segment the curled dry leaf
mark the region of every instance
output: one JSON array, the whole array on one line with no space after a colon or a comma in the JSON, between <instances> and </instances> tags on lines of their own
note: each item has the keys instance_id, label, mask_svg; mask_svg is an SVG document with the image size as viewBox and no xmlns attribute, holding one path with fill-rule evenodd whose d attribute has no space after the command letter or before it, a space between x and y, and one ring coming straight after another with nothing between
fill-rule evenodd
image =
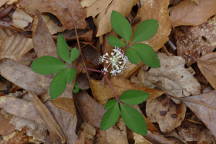
<instances>
[{"instance_id":1,"label":"curled dry leaf","mask_svg":"<svg viewBox=\"0 0 216 144\"><path fill-rule=\"evenodd\" d=\"M171 31L171 23L169 18L169 14L168 10L169 0L145 0L142 5L140 9L138 11L136 18L139 20L143 21L149 19L154 19L158 20L159 24L159 28L157 34L151 39L144 42L150 44L154 49L156 51L163 47L166 42L167 42L169 38L168 37Z\"/></svg>"},{"instance_id":2,"label":"curled dry leaf","mask_svg":"<svg viewBox=\"0 0 216 144\"><path fill-rule=\"evenodd\" d=\"M11 5L12 4L18 1L19 0L1 0L0 3L0 7L1 7L5 4Z\"/></svg>"},{"instance_id":3,"label":"curled dry leaf","mask_svg":"<svg viewBox=\"0 0 216 144\"><path fill-rule=\"evenodd\" d=\"M84 9L82 9L79 1L77 0L60 0L62 1L56 0L20 0L18 4L19 7L24 9L28 12L30 13L34 13L38 10L42 13L50 13L56 16L61 22L65 29L69 29L78 28L82 29L86 27L85 19L86 15Z\"/></svg>"},{"instance_id":4,"label":"curled dry leaf","mask_svg":"<svg viewBox=\"0 0 216 144\"><path fill-rule=\"evenodd\" d=\"M208 81L215 90L216 88L216 53L212 53L208 54L202 57L198 60L198 66L203 75Z\"/></svg>"},{"instance_id":5,"label":"curled dry leaf","mask_svg":"<svg viewBox=\"0 0 216 144\"><path fill-rule=\"evenodd\" d=\"M164 132L169 132L180 126L182 122L184 119L186 111L186 108L184 104L180 104L178 105L174 103L171 99L165 96L163 96L153 99L149 99L147 100L146 109L146 113L149 119L153 122L157 122L159 125L161 131Z\"/></svg>"},{"instance_id":6,"label":"curled dry leaf","mask_svg":"<svg viewBox=\"0 0 216 144\"><path fill-rule=\"evenodd\" d=\"M87 92L81 92L81 93L77 95L77 103L79 107L78 108L81 115L84 120L85 121L92 125L93 126L98 128L100 127L100 123L102 118L105 111L103 107L104 106L96 102L93 98L89 96Z\"/></svg>"},{"instance_id":7,"label":"curled dry leaf","mask_svg":"<svg viewBox=\"0 0 216 144\"><path fill-rule=\"evenodd\" d=\"M32 39L28 38L26 38L22 35L18 33L13 33L12 31L5 29L0 29L0 59L7 58L9 58L15 60L21 59L24 54L25 54L33 48Z\"/></svg>"},{"instance_id":8,"label":"curled dry leaf","mask_svg":"<svg viewBox=\"0 0 216 144\"><path fill-rule=\"evenodd\" d=\"M160 62L161 64L160 68L157 68L151 69L147 72L144 73L144 77L143 84L150 87L157 87L163 90L168 94L177 97L183 97L187 96L200 94L200 91L201 87L199 83L193 76L188 69L185 68L185 61L182 57L176 56L168 56L162 53L159 53Z\"/></svg>"},{"instance_id":9,"label":"curled dry leaf","mask_svg":"<svg viewBox=\"0 0 216 144\"><path fill-rule=\"evenodd\" d=\"M38 57L50 55L48 56L57 56L56 53L56 48L54 40L52 39L52 35L50 33L48 28L46 24L41 16L42 15L36 15L38 16L34 18L33 29L33 39L34 49L36 52Z\"/></svg>"},{"instance_id":10,"label":"curled dry leaf","mask_svg":"<svg viewBox=\"0 0 216 144\"><path fill-rule=\"evenodd\" d=\"M142 90L149 93L151 98L152 97L159 96L163 94L163 92L159 90L149 88L145 87L142 87L132 83L128 80L120 77L112 77L111 80L112 86L113 84L113 89L110 88L108 84L107 85L104 81L100 81L91 79L90 81L90 85L94 98L100 102L98 103L105 104L108 99L112 98L116 94L119 95L123 94L121 93L123 92L130 89ZM113 92L115 91L115 94Z\"/></svg>"},{"instance_id":11,"label":"curled dry leaf","mask_svg":"<svg viewBox=\"0 0 216 144\"><path fill-rule=\"evenodd\" d=\"M205 22L207 19L216 14L216 1L214 0L198 0L198 3L194 3L193 1L189 0L183 0L178 4L172 8L171 7L170 14L170 18L173 26L188 25L199 25Z\"/></svg>"},{"instance_id":12,"label":"curled dry leaf","mask_svg":"<svg viewBox=\"0 0 216 144\"><path fill-rule=\"evenodd\" d=\"M95 17L95 23L97 27L97 32L96 36L98 37L103 35L111 31L111 24L110 19L112 11L114 10L119 12L125 16L127 16L130 12L132 8L136 3L139 0L97 0L90 6L86 8L87 10L87 15ZM94 16L98 15L97 16L97 17Z\"/></svg>"},{"instance_id":13,"label":"curled dry leaf","mask_svg":"<svg viewBox=\"0 0 216 144\"><path fill-rule=\"evenodd\" d=\"M190 27L184 27L176 28L174 32L177 46L177 54L181 56L186 60L188 65L192 64L192 63L196 62L199 57L213 51L215 49L216 45L216 16L213 17L206 22L198 26Z\"/></svg>"},{"instance_id":14,"label":"curled dry leaf","mask_svg":"<svg viewBox=\"0 0 216 144\"><path fill-rule=\"evenodd\" d=\"M23 29L27 27L31 22L32 24L33 18L22 10L20 9L16 9L12 16L12 25L17 28Z\"/></svg>"},{"instance_id":15,"label":"curled dry leaf","mask_svg":"<svg viewBox=\"0 0 216 144\"><path fill-rule=\"evenodd\" d=\"M211 92L201 94L201 95L194 96L182 98L183 101L194 113L207 127L216 138L216 128L215 121L214 121L216 118L216 109L215 105L216 101L216 91L209 91Z\"/></svg>"}]
</instances>

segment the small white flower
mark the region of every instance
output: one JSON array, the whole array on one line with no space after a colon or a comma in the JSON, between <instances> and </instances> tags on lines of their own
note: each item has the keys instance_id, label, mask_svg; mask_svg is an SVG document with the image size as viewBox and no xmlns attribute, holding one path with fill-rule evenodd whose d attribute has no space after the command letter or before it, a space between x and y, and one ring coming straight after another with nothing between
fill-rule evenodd
<instances>
[{"instance_id":1,"label":"small white flower","mask_svg":"<svg viewBox=\"0 0 216 144\"><path fill-rule=\"evenodd\" d=\"M100 56L99 61L100 64L105 64L105 66L102 71L105 72L110 72L112 76L113 75L116 75L120 73L126 68L126 65L128 61L127 55L126 57L123 52L120 48L117 47L116 46L110 54L106 53L102 56Z\"/></svg>"}]
</instances>

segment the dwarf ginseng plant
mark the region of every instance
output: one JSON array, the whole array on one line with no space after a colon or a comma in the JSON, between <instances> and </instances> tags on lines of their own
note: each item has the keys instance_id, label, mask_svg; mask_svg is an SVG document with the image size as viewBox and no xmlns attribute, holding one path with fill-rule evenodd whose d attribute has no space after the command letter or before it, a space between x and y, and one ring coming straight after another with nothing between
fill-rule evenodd
<instances>
[{"instance_id":1,"label":"dwarf ginseng plant","mask_svg":"<svg viewBox=\"0 0 216 144\"><path fill-rule=\"evenodd\" d=\"M155 68L161 66L157 55L154 51L151 46L139 42L142 42L151 38L156 34L158 27L158 22L152 19L144 21L137 25L134 33L132 35L132 29L130 24L126 18L119 13L114 10L111 15L111 22L113 30L122 38L120 38L113 36L109 36L107 39L110 45L114 47L112 53L106 53L99 58L99 62L104 65L104 69L100 71L92 69L91 70L96 72L100 72L104 74L104 77L110 87L115 91L115 87L113 87L107 76L108 73L110 73L112 77L117 75L127 68L126 66L129 62L135 64L143 63L150 67ZM64 91L67 84L75 80L76 76L76 69L73 65L73 62L78 58L80 53L78 49L74 48L70 49L62 35L59 35L57 39L57 53L60 59L50 56L44 56L37 59L33 61L32 66L32 70L40 74L47 75L53 74L54 76L49 88L49 94L52 99L56 98L61 95ZM105 130L113 126L118 120L121 116L128 128L137 133L143 135L147 135L147 127L142 114L134 108L134 106L143 103L147 99L149 94L143 91L139 90L127 90L119 96L115 94L115 99L110 99L105 105L105 109L106 111L101 121L100 129ZM77 82L75 84L73 91L74 93L78 93L80 90ZM126 52L126 56L122 49L123 48Z\"/></svg>"},{"instance_id":2,"label":"dwarf ginseng plant","mask_svg":"<svg viewBox=\"0 0 216 144\"><path fill-rule=\"evenodd\" d=\"M61 95L64 91L66 87L67 84L70 83L75 80L76 76L76 70L73 66L73 62L78 58L80 53L78 49L76 48L69 49L69 47L66 42L63 36L61 35L60 34L57 38L57 53L60 58L59 60L58 58L51 56L44 56L40 57L33 61L32 66L31 66L33 71L40 74L45 75L50 75L50 74L54 75L49 88L49 94L52 99L54 99Z\"/></svg>"},{"instance_id":3,"label":"dwarf ginseng plant","mask_svg":"<svg viewBox=\"0 0 216 144\"><path fill-rule=\"evenodd\" d=\"M114 36L110 36L107 38L108 42L111 46L115 47L111 53L111 54L106 53L98 60L105 65L103 72L107 73L108 71L112 75L116 75L121 72L126 68L126 64L128 60L134 64L138 64L142 62L148 66L155 68L160 67L160 63L159 59L157 55L152 48L152 47L146 44L140 43L153 37L156 33L159 25L157 21L153 19L143 21L137 25L134 33L132 35L132 29L130 24L126 18L119 13L114 10L111 15L111 24L114 31L121 37L120 39ZM100 126L103 131L113 126L118 120L120 115L128 128L137 133L143 135L147 135L147 127L142 114L132 106L143 103L148 97L148 93L140 90L129 90L122 93L121 96L117 96L113 99L109 100L105 105L106 112L103 117ZM122 47L126 50L126 57L120 48Z\"/></svg>"}]
</instances>

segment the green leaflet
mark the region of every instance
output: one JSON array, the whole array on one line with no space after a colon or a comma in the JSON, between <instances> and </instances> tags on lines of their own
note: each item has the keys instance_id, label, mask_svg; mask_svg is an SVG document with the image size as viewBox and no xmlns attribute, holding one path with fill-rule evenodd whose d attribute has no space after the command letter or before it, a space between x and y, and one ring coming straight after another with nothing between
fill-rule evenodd
<instances>
[{"instance_id":1,"label":"green leaflet","mask_svg":"<svg viewBox=\"0 0 216 144\"><path fill-rule=\"evenodd\" d=\"M124 93L120 96L120 100L125 103L131 105L136 105L141 103L145 101L148 97L148 93L144 92L140 90L130 90L123 92Z\"/></svg>"},{"instance_id":2,"label":"green leaflet","mask_svg":"<svg viewBox=\"0 0 216 144\"><path fill-rule=\"evenodd\" d=\"M52 74L56 73L65 68L66 68L66 66L63 62L56 58L51 56L45 56L38 58L35 60L33 62L31 66L31 67L33 71L38 73L41 74L45 75Z\"/></svg>"},{"instance_id":3,"label":"green leaflet","mask_svg":"<svg viewBox=\"0 0 216 144\"><path fill-rule=\"evenodd\" d=\"M134 57L139 57L143 63L147 65L148 66L155 68L160 67L160 62L156 52L148 45L144 44L135 44L129 48L130 49L132 49L136 52L131 53L131 55L127 55L129 60L133 59L132 60L131 62L134 62ZM135 64L137 64L136 62Z\"/></svg>"},{"instance_id":4,"label":"green leaflet","mask_svg":"<svg viewBox=\"0 0 216 144\"><path fill-rule=\"evenodd\" d=\"M108 42L111 46L116 47L114 46L120 47L124 47L125 45L125 43L121 40L114 36L111 35L107 37Z\"/></svg>"},{"instance_id":5,"label":"green leaflet","mask_svg":"<svg viewBox=\"0 0 216 144\"><path fill-rule=\"evenodd\" d=\"M63 35L58 35L57 40L57 52L58 56L68 63L70 63L69 51L69 47L66 42L66 40L65 40Z\"/></svg>"},{"instance_id":6,"label":"green leaflet","mask_svg":"<svg viewBox=\"0 0 216 144\"><path fill-rule=\"evenodd\" d=\"M61 71L55 75L51 82L49 89L49 94L51 97L51 99L54 99L61 95L64 91L66 87L67 83L68 79L67 81L67 75L68 77L67 73L68 71L69 70L65 69Z\"/></svg>"},{"instance_id":7,"label":"green leaflet","mask_svg":"<svg viewBox=\"0 0 216 144\"><path fill-rule=\"evenodd\" d=\"M112 11L111 18L111 24L114 31L123 38L128 41L129 41L132 34L132 29L130 24L126 18L118 12L116 11Z\"/></svg>"},{"instance_id":8,"label":"green leaflet","mask_svg":"<svg viewBox=\"0 0 216 144\"><path fill-rule=\"evenodd\" d=\"M105 130L113 126L117 121L119 117L120 112L119 105L116 101L115 104L108 109L107 110L103 116L100 126L101 129L104 130Z\"/></svg>"},{"instance_id":9,"label":"green leaflet","mask_svg":"<svg viewBox=\"0 0 216 144\"><path fill-rule=\"evenodd\" d=\"M135 109L125 104L120 104L121 111L121 115L123 119L123 121L124 121L128 128L137 133L142 135L146 135L147 133L147 127L142 114Z\"/></svg>"},{"instance_id":10,"label":"green leaflet","mask_svg":"<svg viewBox=\"0 0 216 144\"><path fill-rule=\"evenodd\" d=\"M134 33L133 43L134 42L139 42L143 41L148 40L154 36L157 32L159 26L158 21L153 19L148 19L150 20L146 20L138 24Z\"/></svg>"},{"instance_id":11,"label":"green leaflet","mask_svg":"<svg viewBox=\"0 0 216 144\"><path fill-rule=\"evenodd\" d=\"M72 48L70 54L70 61L72 62L78 58L80 54L79 50L76 48Z\"/></svg>"}]
</instances>

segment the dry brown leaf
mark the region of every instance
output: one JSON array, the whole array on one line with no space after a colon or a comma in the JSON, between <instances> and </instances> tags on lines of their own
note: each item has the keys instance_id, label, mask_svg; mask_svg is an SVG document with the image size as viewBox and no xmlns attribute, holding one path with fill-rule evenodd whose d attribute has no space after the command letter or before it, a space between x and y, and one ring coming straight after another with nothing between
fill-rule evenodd
<instances>
[{"instance_id":1,"label":"dry brown leaf","mask_svg":"<svg viewBox=\"0 0 216 144\"><path fill-rule=\"evenodd\" d=\"M29 95L32 99L32 103L34 104L34 108L35 107L39 114L46 124L48 128L50 133L53 133L49 135L53 136L52 137L53 141L52 142L57 144L57 139L59 139L55 136L59 136L60 140L61 138L61 143L65 143L66 141L64 134L56 121L53 117L49 110L47 108L41 101L34 93L29 93Z\"/></svg>"},{"instance_id":2,"label":"dry brown leaf","mask_svg":"<svg viewBox=\"0 0 216 144\"><path fill-rule=\"evenodd\" d=\"M168 56L162 53L159 53L160 62L161 64L160 68L155 68L151 69L147 72L144 73L144 77L143 84L149 87L155 87L159 88L164 91L168 94L177 97L183 97L187 96L200 94L200 91L201 87L198 81L194 78L192 73L190 73L190 71L184 67L185 65L185 61L182 57L176 56Z\"/></svg>"},{"instance_id":3,"label":"dry brown leaf","mask_svg":"<svg viewBox=\"0 0 216 144\"><path fill-rule=\"evenodd\" d=\"M159 28L157 34L151 39L147 41L144 42L147 43L153 47L155 51L156 51L163 47L166 42L168 41L169 37L168 37L171 31L171 23L169 18L169 14L168 10L169 0L145 0L143 3L143 4L139 10L136 18L139 20L143 21L149 19L154 19L158 20L159 24Z\"/></svg>"},{"instance_id":4,"label":"dry brown leaf","mask_svg":"<svg viewBox=\"0 0 216 144\"><path fill-rule=\"evenodd\" d=\"M147 100L146 109L146 113L149 119L153 122L157 122L159 125L161 131L164 132L169 132L180 126L182 122L184 119L186 111L186 108L184 104L180 104L178 105L173 102L170 98L163 96L153 99L149 99Z\"/></svg>"},{"instance_id":5,"label":"dry brown leaf","mask_svg":"<svg viewBox=\"0 0 216 144\"><path fill-rule=\"evenodd\" d=\"M203 75L208 81L215 90L216 88L216 53L212 53L208 54L202 57L198 60L198 66Z\"/></svg>"},{"instance_id":6,"label":"dry brown leaf","mask_svg":"<svg viewBox=\"0 0 216 144\"><path fill-rule=\"evenodd\" d=\"M187 143L193 142L197 142L197 144L212 144L216 142L216 140L213 135L212 135L208 129L201 125L199 125L192 123L184 122L181 126L176 129L176 135L179 136L179 140L180 138L182 142Z\"/></svg>"},{"instance_id":7,"label":"dry brown leaf","mask_svg":"<svg viewBox=\"0 0 216 144\"><path fill-rule=\"evenodd\" d=\"M170 18L173 26L187 25L191 25L196 26L194 25L199 25L205 22L207 19L216 14L216 1L214 0L198 0L198 2L197 4L190 0L184 0L172 8L171 9L170 14Z\"/></svg>"},{"instance_id":8,"label":"dry brown leaf","mask_svg":"<svg viewBox=\"0 0 216 144\"><path fill-rule=\"evenodd\" d=\"M89 96L87 92L81 92L81 93L77 95L77 103L79 107L78 108L81 115L84 120L93 126L99 128L100 126L100 122L105 111L103 107L103 105L97 103L93 98Z\"/></svg>"},{"instance_id":9,"label":"dry brown leaf","mask_svg":"<svg viewBox=\"0 0 216 144\"><path fill-rule=\"evenodd\" d=\"M134 140L134 144L153 144L150 142L141 135L134 133L133 134Z\"/></svg>"},{"instance_id":10,"label":"dry brown leaf","mask_svg":"<svg viewBox=\"0 0 216 144\"><path fill-rule=\"evenodd\" d=\"M81 2L80 2L82 7L88 7L95 3L97 0L81 0Z\"/></svg>"},{"instance_id":11,"label":"dry brown leaf","mask_svg":"<svg viewBox=\"0 0 216 144\"><path fill-rule=\"evenodd\" d=\"M31 22L32 24L33 18L22 10L20 9L16 9L12 16L12 25L17 28L23 29L27 27Z\"/></svg>"},{"instance_id":12,"label":"dry brown leaf","mask_svg":"<svg viewBox=\"0 0 216 144\"><path fill-rule=\"evenodd\" d=\"M79 1L77 0L60 0L62 1L56 0L20 0L18 4L18 6L26 10L31 13L35 13L36 10L38 10L42 13L50 13L56 16L61 22L65 29L72 29L76 27L82 29L86 27L86 25L85 21L86 15L84 9L82 9Z\"/></svg>"},{"instance_id":13,"label":"dry brown leaf","mask_svg":"<svg viewBox=\"0 0 216 144\"><path fill-rule=\"evenodd\" d=\"M13 125L9 123L10 119L11 118L8 118L5 116L1 114L0 115L0 124L1 122L0 129L0 135L3 136L8 135L14 131L15 129Z\"/></svg>"},{"instance_id":14,"label":"dry brown leaf","mask_svg":"<svg viewBox=\"0 0 216 144\"><path fill-rule=\"evenodd\" d=\"M99 131L98 139L97 144L128 144L127 134L126 132L126 128L122 120L120 120L120 121L117 125L117 127L113 127L108 129L109 130L103 131Z\"/></svg>"},{"instance_id":15,"label":"dry brown leaf","mask_svg":"<svg viewBox=\"0 0 216 144\"><path fill-rule=\"evenodd\" d=\"M43 19L47 26L49 30L49 31L52 35L57 33L60 32L64 31L63 27L59 26L52 18L47 15L43 14L45 15L42 15Z\"/></svg>"},{"instance_id":16,"label":"dry brown leaf","mask_svg":"<svg viewBox=\"0 0 216 144\"><path fill-rule=\"evenodd\" d=\"M39 16L35 17L33 25L33 37L34 49L36 52L38 57L45 56L57 56L56 53L56 48L54 40L53 40L48 28L46 24L41 16L42 15L37 15Z\"/></svg>"},{"instance_id":17,"label":"dry brown leaf","mask_svg":"<svg viewBox=\"0 0 216 144\"><path fill-rule=\"evenodd\" d=\"M49 79L43 76L33 72L29 67L19 64L17 62L7 59L9 60L3 60L1 64L0 62L0 75L1 75L9 81L26 90L34 92L39 95L46 93L46 91L49 85Z\"/></svg>"},{"instance_id":18,"label":"dry brown leaf","mask_svg":"<svg viewBox=\"0 0 216 144\"><path fill-rule=\"evenodd\" d=\"M0 2L0 6L1 8L4 4L8 4L9 5L14 3L18 1L19 0L1 0Z\"/></svg>"},{"instance_id":19,"label":"dry brown leaf","mask_svg":"<svg viewBox=\"0 0 216 144\"><path fill-rule=\"evenodd\" d=\"M24 37L24 36L18 33L15 33L9 30L5 29L0 29L0 59L7 58L14 59L12 60L17 60L19 59L25 54L33 48L32 39Z\"/></svg>"},{"instance_id":20,"label":"dry brown leaf","mask_svg":"<svg viewBox=\"0 0 216 144\"><path fill-rule=\"evenodd\" d=\"M1 97L0 98L0 108L1 108L6 112L12 115L23 118L33 121L37 122L39 124L44 124L43 120L41 118L38 114L37 110L35 109L33 104L29 102L22 99L20 99L8 96L3 96Z\"/></svg>"},{"instance_id":21,"label":"dry brown leaf","mask_svg":"<svg viewBox=\"0 0 216 144\"><path fill-rule=\"evenodd\" d=\"M216 16L213 17L206 22L201 25L192 27L184 27L176 28L174 32L177 46L177 54L181 56L186 60L188 65L190 65L197 61L198 58L214 50L216 46Z\"/></svg>"},{"instance_id":22,"label":"dry brown leaf","mask_svg":"<svg viewBox=\"0 0 216 144\"><path fill-rule=\"evenodd\" d=\"M139 0L97 0L95 3L90 6L91 7L86 8L87 10L87 15L95 17L95 22L98 30L96 36L98 37L103 35L111 31L111 27L110 18L112 11L114 10L119 12L125 16L127 16L130 12L132 8L136 3ZM98 15L97 16L97 17L94 16Z\"/></svg>"},{"instance_id":23,"label":"dry brown leaf","mask_svg":"<svg viewBox=\"0 0 216 144\"><path fill-rule=\"evenodd\" d=\"M123 92L130 89L142 90L149 93L151 96L152 97L159 96L163 94L163 92L159 90L147 88L148 87L142 87L134 84L129 81L129 80L121 78L122 77L113 77L111 78L111 82L112 84L114 89L111 89L107 84L102 81L95 80L91 79L90 81L90 85L94 98L100 102L98 103L105 104L107 100L113 97L114 97L114 95L113 91L115 91L116 94L120 96L122 93Z\"/></svg>"},{"instance_id":24,"label":"dry brown leaf","mask_svg":"<svg viewBox=\"0 0 216 144\"><path fill-rule=\"evenodd\" d=\"M209 91L211 92L201 94L201 95L194 96L182 98L183 101L195 114L207 127L212 133L216 138L216 128L215 121L214 121L216 118L216 109L215 105L216 101L216 91Z\"/></svg>"}]
</instances>

